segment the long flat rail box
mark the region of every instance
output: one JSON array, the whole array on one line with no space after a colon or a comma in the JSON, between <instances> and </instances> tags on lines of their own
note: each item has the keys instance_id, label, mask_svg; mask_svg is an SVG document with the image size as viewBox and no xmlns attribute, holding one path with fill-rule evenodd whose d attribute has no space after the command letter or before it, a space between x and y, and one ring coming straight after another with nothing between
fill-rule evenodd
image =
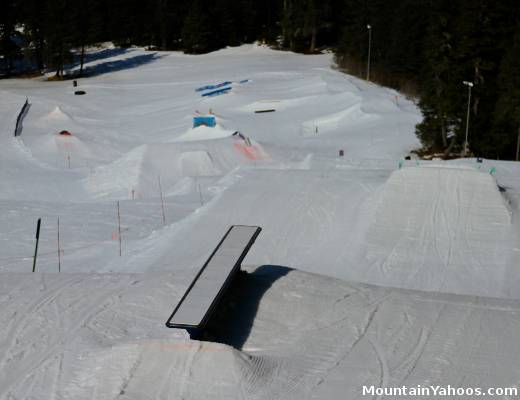
<instances>
[{"instance_id":1,"label":"long flat rail box","mask_svg":"<svg viewBox=\"0 0 520 400\"><path fill-rule=\"evenodd\" d=\"M202 330L213 312L220 299L224 294L234 276L238 271L242 262L261 231L261 227L238 225L233 225L224 236L196 276L181 299L166 323L168 328L180 328L190 330Z\"/></svg>"}]
</instances>

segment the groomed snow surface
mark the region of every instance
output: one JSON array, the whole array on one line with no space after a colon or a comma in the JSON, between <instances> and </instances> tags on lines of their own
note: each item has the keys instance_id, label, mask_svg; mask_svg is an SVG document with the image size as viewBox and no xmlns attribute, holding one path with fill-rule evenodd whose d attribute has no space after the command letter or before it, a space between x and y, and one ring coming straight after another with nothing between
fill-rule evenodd
<instances>
[{"instance_id":1,"label":"groomed snow surface","mask_svg":"<svg viewBox=\"0 0 520 400\"><path fill-rule=\"evenodd\" d=\"M42 79L0 81L0 400L50 399L360 399L363 386L389 386L520 387L520 224L518 220L520 165L510 162L465 160L425 162L414 160L398 162L418 145L413 130L421 115L413 103L399 94L333 70L331 55L305 56L249 45L201 56L111 48L91 51L86 68L88 76L78 82L87 95L75 97L71 82L47 82ZM193 278L230 225L260 225L263 230L243 264L247 272L235 297L235 310L221 321L219 343L190 340L183 330L167 329L164 324ZM230 93L208 98L195 91L197 87L232 80ZM31 106L20 138L13 138L16 116L28 95ZM31 273L36 219L43 218L37 272ZM192 127L192 118L199 113L217 116L217 128ZM60 224L61 274L58 270L58 217ZM120 204L121 238L117 226L117 200ZM66 129L72 136L57 134Z\"/></svg>"}]
</instances>

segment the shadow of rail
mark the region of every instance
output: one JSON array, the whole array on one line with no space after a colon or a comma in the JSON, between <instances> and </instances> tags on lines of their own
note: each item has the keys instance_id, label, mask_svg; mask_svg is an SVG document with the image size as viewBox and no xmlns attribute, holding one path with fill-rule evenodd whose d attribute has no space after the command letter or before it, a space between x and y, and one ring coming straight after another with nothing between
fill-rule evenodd
<instances>
[{"instance_id":1,"label":"shadow of rail","mask_svg":"<svg viewBox=\"0 0 520 400\"><path fill-rule=\"evenodd\" d=\"M225 296L222 298L216 311L208 322L205 330L203 336L195 339L217 342L227 344L237 349L242 349L250 334L262 299L266 293L277 280L287 275L292 269L284 266L268 265L262 265L251 272L241 271L235 278Z\"/></svg>"}]
</instances>

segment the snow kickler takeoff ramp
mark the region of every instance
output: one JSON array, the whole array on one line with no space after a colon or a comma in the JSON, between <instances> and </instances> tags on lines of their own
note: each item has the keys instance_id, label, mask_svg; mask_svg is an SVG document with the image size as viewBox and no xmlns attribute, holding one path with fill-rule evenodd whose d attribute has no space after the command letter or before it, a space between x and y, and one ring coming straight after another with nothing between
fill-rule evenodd
<instances>
[{"instance_id":1,"label":"snow kickler takeoff ramp","mask_svg":"<svg viewBox=\"0 0 520 400\"><path fill-rule=\"evenodd\" d=\"M166 323L166 327L186 329L191 333L202 330L240 267L241 263L245 257L261 231L261 227L251 226L233 225L224 236L209 258L200 270Z\"/></svg>"}]
</instances>

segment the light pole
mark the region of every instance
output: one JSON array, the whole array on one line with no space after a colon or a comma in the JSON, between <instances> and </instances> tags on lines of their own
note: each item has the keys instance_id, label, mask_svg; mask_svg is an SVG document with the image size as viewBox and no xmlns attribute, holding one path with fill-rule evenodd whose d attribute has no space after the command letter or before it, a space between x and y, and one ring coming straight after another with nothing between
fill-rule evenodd
<instances>
[{"instance_id":1,"label":"light pole","mask_svg":"<svg viewBox=\"0 0 520 400\"><path fill-rule=\"evenodd\" d=\"M467 81L463 81L464 85L468 86L468 102L467 111L466 128L464 145L463 150L463 155L465 158L467 154L468 142L468 137L469 127L470 113L471 97L471 93L472 87L475 85L471 82Z\"/></svg>"},{"instance_id":2,"label":"light pole","mask_svg":"<svg viewBox=\"0 0 520 400\"><path fill-rule=\"evenodd\" d=\"M370 70L371 52L371 28L372 28L370 24L367 24L367 28L369 36L368 41L368 56L366 80L369 81L370 79Z\"/></svg>"}]
</instances>

